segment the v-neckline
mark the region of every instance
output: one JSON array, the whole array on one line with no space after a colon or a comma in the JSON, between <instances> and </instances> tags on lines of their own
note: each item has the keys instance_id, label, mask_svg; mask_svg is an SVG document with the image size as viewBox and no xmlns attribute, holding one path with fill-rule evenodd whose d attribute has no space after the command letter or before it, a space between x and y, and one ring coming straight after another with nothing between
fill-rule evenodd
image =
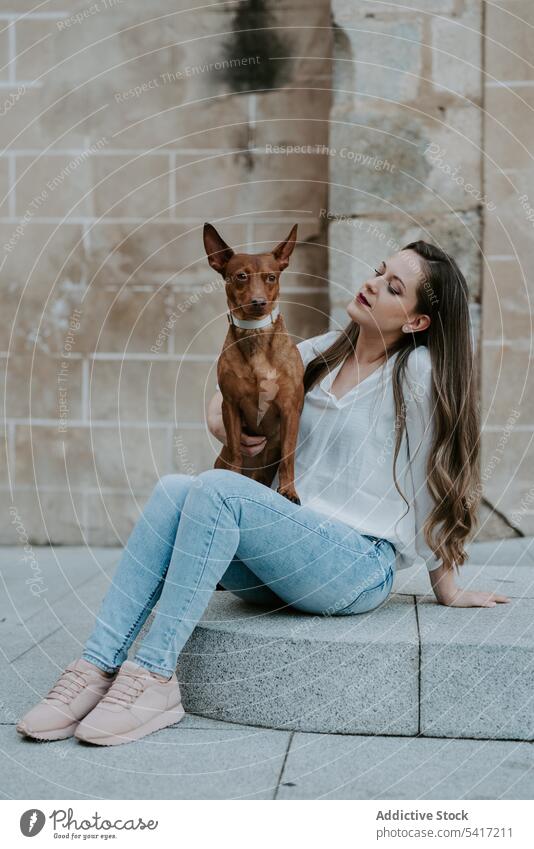
<instances>
[{"instance_id":1,"label":"v-neckline","mask_svg":"<svg viewBox=\"0 0 534 849\"><path fill-rule=\"evenodd\" d=\"M321 386L328 396L331 397L336 404L340 404L346 400L348 396L355 392L364 384L384 369L392 361L395 354L388 358L379 366L341 396L337 397L331 390L333 384L346 359L342 360L333 370L327 373L321 382Z\"/></svg>"}]
</instances>

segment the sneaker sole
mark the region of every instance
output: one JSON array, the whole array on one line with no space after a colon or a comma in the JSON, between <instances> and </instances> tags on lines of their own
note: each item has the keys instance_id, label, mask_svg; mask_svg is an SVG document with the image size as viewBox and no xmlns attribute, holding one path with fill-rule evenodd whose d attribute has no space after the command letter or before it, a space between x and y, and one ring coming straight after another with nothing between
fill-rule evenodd
<instances>
[{"instance_id":1,"label":"sneaker sole","mask_svg":"<svg viewBox=\"0 0 534 849\"><path fill-rule=\"evenodd\" d=\"M60 729L45 731L30 731L17 725L16 730L21 736L26 737L40 741L46 742L66 739L73 736L79 723L75 722L64 729Z\"/></svg>"},{"instance_id":2,"label":"sneaker sole","mask_svg":"<svg viewBox=\"0 0 534 849\"><path fill-rule=\"evenodd\" d=\"M86 734L80 733L75 733L75 737L80 741L103 746L118 745L135 741L149 734L180 722L185 717L185 711L181 703L179 705L158 715L144 724L122 735L118 734L94 738Z\"/></svg>"}]
</instances>

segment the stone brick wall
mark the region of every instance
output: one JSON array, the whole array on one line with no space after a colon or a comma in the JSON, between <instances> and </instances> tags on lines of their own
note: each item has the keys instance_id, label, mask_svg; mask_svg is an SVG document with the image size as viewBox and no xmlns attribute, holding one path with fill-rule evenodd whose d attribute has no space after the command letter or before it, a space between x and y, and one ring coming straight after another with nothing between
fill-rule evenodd
<instances>
[{"instance_id":1,"label":"stone brick wall","mask_svg":"<svg viewBox=\"0 0 534 849\"><path fill-rule=\"evenodd\" d=\"M534 535L534 381L532 361L533 322L534 196L534 77L532 62L534 51L534 4L528 0L511 0L504 4L486 4L485 17L486 44L484 88L483 159L485 192L495 204L495 209L486 211L483 243L484 259L482 270L482 375L481 398L484 421L482 472L486 498L519 534Z\"/></svg>"},{"instance_id":2,"label":"stone brick wall","mask_svg":"<svg viewBox=\"0 0 534 849\"><path fill-rule=\"evenodd\" d=\"M300 242L284 278L281 305L289 329L298 340L328 329L325 228L318 211L326 205L328 172L325 157L287 154L287 145L328 142L332 32L328 2L224 3L194 10L195 3L178 4L165 0L97 0L93 3L52 0L32 13L33 2L0 0L0 56L8 58L0 78L0 232L3 311L1 351L6 387L6 416L1 499L2 541L122 544L159 475L174 471L197 472L211 467L219 448L205 427L205 405L215 389L215 365L227 330L225 290L206 262L202 241L202 222L213 221L231 245L253 251L276 245L298 221Z\"/></svg>"},{"instance_id":3,"label":"stone brick wall","mask_svg":"<svg viewBox=\"0 0 534 849\"><path fill-rule=\"evenodd\" d=\"M334 98L331 120L331 144L335 152L330 158L331 189L329 215L331 322L345 324L344 304L374 264L415 238L428 239L456 256L471 286L474 323L477 328L480 299L481 189L481 69L482 17L480 0L403 3L381 3L332 0L336 28ZM474 190L469 193L458 180L450 179L455 170Z\"/></svg>"},{"instance_id":4,"label":"stone brick wall","mask_svg":"<svg viewBox=\"0 0 534 849\"><path fill-rule=\"evenodd\" d=\"M473 327L481 369L483 502L479 538L534 534L533 376L529 358L532 340L531 279L527 268L534 255L534 196L532 143L534 78L529 58L534 46L534 5L526 0L511 0L502 7L473 0L418 0L412 3L333 0L335 39L330 144L330 195L328 212L329 276L332 328L346 324L345 304L370 268L387 255L417 237L436 243L456 257L470 285Z\"/></svg>"},{"instance_id":5,"label":"stone brick wall","mask_svg":"<svg viewBox=\"0 0 534 849\"><path fill-rule=\"evenodd\" d=\"M510 0L501 8L475 0L331 0L203 4L132 0L51 0L34 11L34 0L0 0L0 165L0 280L3 309L0 348L5 390L5 427L0 498L3 542L123 544L158 476L173 471L197 472L212 466L218 447L205 428L205 406L215 387L215 365L226 330L224 290L205 261L201 235L203 221L211 220L233 246L256 251L275 244L298 222L300 242L284 279L281 308L296 340L346 323L345 305L375 260L419 236L438 243L456 256L470 284L473 323L482 369L484 512L483 537L534 532L533 455L530 277L534 197L531 143L533 75L530 63L534 10L529 0Z\"/></svg>"}]
</instances>

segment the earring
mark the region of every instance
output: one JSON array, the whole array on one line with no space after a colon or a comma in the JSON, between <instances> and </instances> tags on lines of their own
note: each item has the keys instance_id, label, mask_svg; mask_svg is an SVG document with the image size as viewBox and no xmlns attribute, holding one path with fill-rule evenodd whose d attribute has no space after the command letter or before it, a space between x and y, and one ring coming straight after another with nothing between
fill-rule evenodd
<instances>
[{"instance_id":1,"label":"earring","mask_svg":"<svg viewBox=\"0 0 534 849\"><path fill-rule=\"evenodd\" d=\"M404 325L402 329L404 333L410 332L410 329L408 325Z\"/></svg>"}]
</instances>

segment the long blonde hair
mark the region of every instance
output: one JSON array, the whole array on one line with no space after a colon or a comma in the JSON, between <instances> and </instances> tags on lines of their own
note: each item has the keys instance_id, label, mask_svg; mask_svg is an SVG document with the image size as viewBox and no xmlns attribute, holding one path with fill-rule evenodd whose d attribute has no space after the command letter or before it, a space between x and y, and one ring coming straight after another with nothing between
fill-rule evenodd
<instances>
[{"instance_id":1,"label":"long blonde hair","mask_svg":"<svg viewBox=\"0 0 534 849\"><path fill-rule=\"evenodd\" d=\"M405 334L386 350L388 358L398 351L392 370L392 382L396 422L396 438L393 463L393 473L396 489L410 507L398 484L396 472L396 463L406 425L404 395L402 387L409 355L415 347L426 345L429 351L432 367L431 407L434 419L433 440L427 463L427 482L434 506L424 525L424 536L427 544L448 569L463 565L466 559L464 544L478 525L478 511L481 494L479 463L480 441L479 410L477 396L478 375L474 358L469 311L469 292L466 280L454 259L436 246L421 240L407 244L402 250L413 250L421 257L424 277L417 290L416 312L428 315L432 321L427 329L413 334ZM352 320L331 346L308 363L304 378L305 393L354 350L360 326Z\"/></svg>"}]
</instances>

